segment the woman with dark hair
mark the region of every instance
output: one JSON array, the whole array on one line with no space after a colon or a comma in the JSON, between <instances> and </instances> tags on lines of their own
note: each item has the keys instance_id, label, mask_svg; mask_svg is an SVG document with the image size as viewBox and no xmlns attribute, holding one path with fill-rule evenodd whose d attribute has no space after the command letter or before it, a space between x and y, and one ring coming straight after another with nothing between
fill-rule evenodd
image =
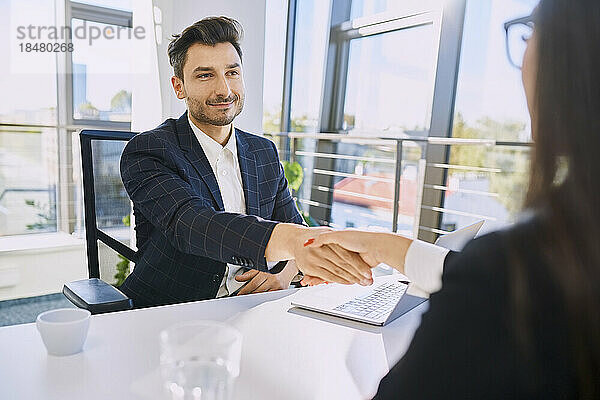
<instances>
[{"instance_id":1,"label":"woman with dark hair","mask_svg":"<svg viewBox=\"0 0 600 400\"><path fill-rule=\"evenodd\" d=\"M469 243L462 253L449 255L438 274L442 279L442 289L431 296L428 309L406 355L381 382L376 398L473 398L544 398L600 398L600 213L600 0L541 0L532 17L512 21L532 27L523 61L522 73L535 143L528 196L526 202L527 217L509 229L486 235ZM310 246L334 243L360 253L371 266L383 261L405 273L405 256L413 241L394 234L353 231L340 231L319 235Z\"/></svg>"}]
</instances>

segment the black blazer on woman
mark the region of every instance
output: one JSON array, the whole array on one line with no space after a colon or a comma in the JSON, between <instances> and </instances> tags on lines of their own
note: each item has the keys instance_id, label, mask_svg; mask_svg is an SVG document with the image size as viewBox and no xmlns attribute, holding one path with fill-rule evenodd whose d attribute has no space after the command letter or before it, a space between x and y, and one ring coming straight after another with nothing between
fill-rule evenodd
<instances>
[{"instance_id":1,"label":"black blazer on woman","mask_svg":"<svg viewBox=\"0 0 600 400\"><path fill-rule=\"evenodd\" d=\"M508 230L486 235L469 243L463 252L447 258L444 269L442 289L430 297L429 307L407 353L380 383L377 399L561 399L577 397L575 371L570 358L568 327L565 308L537 247L532 240L539 232L539 224L533 218ZM526 277L526 290L530 311L528 315L530 346L525 348L518 343L516 331L525 325L516 323L515 310L512 292L515 282L513 249L515 245L522 248L526 255L521 265Z\"/></svg>"}]
</instances>

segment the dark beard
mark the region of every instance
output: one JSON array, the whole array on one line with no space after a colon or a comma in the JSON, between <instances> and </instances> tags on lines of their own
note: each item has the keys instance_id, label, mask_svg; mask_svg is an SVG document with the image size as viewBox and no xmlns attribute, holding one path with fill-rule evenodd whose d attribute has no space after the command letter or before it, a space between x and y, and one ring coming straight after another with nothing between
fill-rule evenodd
<instances>
[{"instance_id":1,"label":"dark beard","mask_svg":"<svg viewBox=\"0 0 600 400\"><path fill-rule=\"evenodd\" d=\"M208 105L191 97L187 97L187 101L188 111L193 118L200 123L204 123L216 126L225 126L229 124L242 112L244 104L244 97L238 97L237 95L233 95L229 98L221 98L210 100L209 103L224 103L234 101L235 111L233 115L229 114L223 114L218 117L212 117L208 115Z\"/></svg>"}]
</instances>

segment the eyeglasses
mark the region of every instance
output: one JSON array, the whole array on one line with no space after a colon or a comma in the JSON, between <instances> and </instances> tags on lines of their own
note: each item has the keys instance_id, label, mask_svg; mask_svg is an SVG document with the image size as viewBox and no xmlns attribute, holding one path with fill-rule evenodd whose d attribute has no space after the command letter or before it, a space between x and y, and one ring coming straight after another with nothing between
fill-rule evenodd
<instances>
[{"instance_id":1,"label":"eyeglasses","mask_svg":"<svg viewBox=\"0 0 600 400\"><path fill-rule=\"evenodd\" d=\"M504 28L506 33L506 47L508 58L511 64L521 70L525 51L527 46L527 42L532 36L534 28L534 18L531 14L530 16L519 18L509 21L504 24Z\"/></svg>"}]
</instances>

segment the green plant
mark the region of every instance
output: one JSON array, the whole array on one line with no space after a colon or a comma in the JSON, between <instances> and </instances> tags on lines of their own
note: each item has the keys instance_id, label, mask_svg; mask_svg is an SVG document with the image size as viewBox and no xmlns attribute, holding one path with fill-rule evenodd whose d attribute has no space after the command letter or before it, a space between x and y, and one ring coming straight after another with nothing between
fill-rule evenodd
<instances>
[{"instance_id":1,"label":"green plant","mask_svg":"<svg viewBox=\"0 0 600 400\"><path fill-rule=\"evenodd\" d=\"M307 224L307 225L312 227L315 226L320 226L320 224L304 210L301 210L300 212L304 220Z\"/></svg>"},{"instance_id":2,"label":"green plant","mask_svg":"<svg viewBox=\"0 0 600 400\"><path fill-rule=\"evenodd\" d=\"M303 168L298 162L294 162L282 161L284 169L284 174L288 182L288 185L292 191L297 191L300 187L303 181ZM304 220L308 226L320 226L314 218L313 218L306 212L302 209L296 199L296 204Z\"/></svg>"},{"instance_id":3,"label":"green plant","mask_svg":"<svg viewBox=\"0 0 600 400\"><path fill-rule=\"evenodd\" d=\"M297 162L292 162L284 161L282 162L284 169L284 174L288 182L288 185L292 190L297 191L300 187L303 180L303 170L301 165Z\"/></svg>"},{"instance_id":4,"label":"green plant","mask_svg":"<svg viewBox=\"0 0 600 400\"><path fill-rule=\"evenodd\" d=\"M114 276L115 281L114 286L120 286L125 280L130 273L130 260L118 253L118 257L120 260L116 265L117 272ZM122 220L124 225L130 227L130 215L126 215Z\"/></svg>"},{"instance_id":5,"label":"green plant","mask_svg":"<svg viewBox=\"0 0 600 400\"><path fill-rule=\"evenodd\" d=\"M99 115L99 111L92 103L88 102L79 105L78 110L81 115L96 119Z\"/></svg>"},{"instance_id":6,"label":"green plant","mask_svg":"<svg viewBox=\"0 0 600 400\"><path fill-rule=\"evenodd\" d=\"M34 231L51 231L56 230L56 208L51 204L43 204L34 200L26 199L25 204L34 208L38 211L36 215L38 217L38 221L32 224L27 224L26 226L27 230Z\"/></svg>"},{"instance_id":7,"label":"green plant","mask_svg":"<svg viewBox=\"0 0 600 400\"><path fill-rule=\"evenodd\" d=\"M521 208L523 203L528 181L529 154L527 150L516 148L505 148L501 146L492 150L488 149L483 146L451 146L450 153L450 164L477 167L491 167L500 169L500 172L489 174L489 191L498 194L498 200L511 215L516 215ZM472 125L468 124L461 113L457 113L454 123L453 132L453 138L484 139L494 139L504 141L518 141L525 129L525 124L521 122L505 121L497 121L487 117L479 119ZM448 172L450 176L459 175L465 172L451 168ZM481 171L480 175L485 176Z\"/></svg>"},{"instance_id":8,"label":"green plant","mask_svg":"<svg viewBox=\"0 0 600 400\"><path fill-rule=\"evenodd\" d=\"M131 112L131 107L132 97L131 93L125 90L121 90L112 97L111 102L111 111L124 112Z\"/></svg>"}]
</instances>

